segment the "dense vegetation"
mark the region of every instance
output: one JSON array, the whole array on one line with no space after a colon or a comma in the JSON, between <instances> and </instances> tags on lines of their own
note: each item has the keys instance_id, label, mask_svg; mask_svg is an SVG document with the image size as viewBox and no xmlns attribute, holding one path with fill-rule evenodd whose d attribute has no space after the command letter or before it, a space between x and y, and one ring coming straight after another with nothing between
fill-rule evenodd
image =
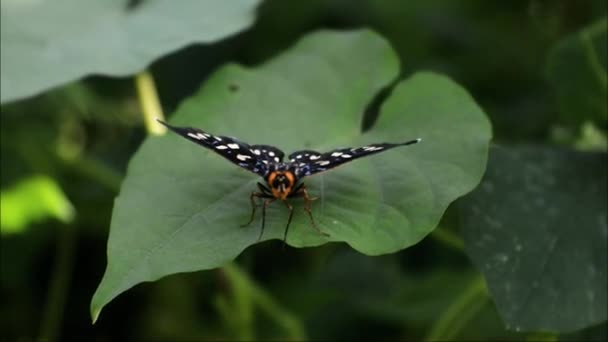
<instances>
[{"instance_id":1,"label":"dense vegetation","mask_svg":"<svg viewBox=\"0 0 608 342\"><path fill-rule=\"evenodd\" d=\"M28 2L2 0L1 91L1 330L3 338L130 340L386 339L409 340L606 340L607 299L608 27L605 1L345 1L336 0L292 1L268 0L154 2L145 0L120 2L75 0ZM328 150L339 147L422 138L423 142L353 162L305 181L314 197L313 214L328 238L312 230L301 201L294 199L295 215L285 247L281 241L287 213L279 202L269 208L264 236L258 241L260 217L243 229L250 212L249 196L259 178L161 128L153 117L254 143L275 145L288 153L300 149Z\"/></svg>"}]
</instances>

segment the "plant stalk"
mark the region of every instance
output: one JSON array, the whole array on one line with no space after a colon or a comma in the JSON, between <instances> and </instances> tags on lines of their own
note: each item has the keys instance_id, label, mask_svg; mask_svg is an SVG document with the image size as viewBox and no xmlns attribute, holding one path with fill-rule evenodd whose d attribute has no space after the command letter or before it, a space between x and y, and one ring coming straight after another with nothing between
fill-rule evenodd
<instances>
[{"instance_id":1,"label":"plant stalk","mask_svg":"<svg viewBox=\"0 0 608 342\"><path fill-rule=\"evenodd\" d=\"M151 135L162 135L166 132L166 128L158 123L156 119L164 120L164 116L152 74L149 71L145 70L135 75L135 83L138 95L138 98L142 112L144 125L148 134Z\"/></svg>"}]
</instances>

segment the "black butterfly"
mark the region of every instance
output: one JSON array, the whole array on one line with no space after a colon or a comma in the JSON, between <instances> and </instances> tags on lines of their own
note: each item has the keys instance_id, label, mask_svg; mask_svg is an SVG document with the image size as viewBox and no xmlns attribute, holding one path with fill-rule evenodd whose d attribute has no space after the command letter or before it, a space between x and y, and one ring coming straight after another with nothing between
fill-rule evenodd
<instances>
[{"instance_id":1,"label":"black butterfly","mask_svg":"<svg viewBox=\"0 0 608 342\"><path fill-rule=\"evenodd\" d=\"M261 238L264 230L266 209L269 204L278 199L284 203L289 210L289 215L283 238L285 242L293 214L293 206L287 202L287 198L303 197L305 202L305 210L309 216L313 227L322 235L328 236L328 234L321 232L315 224L311 211L311 202L317 198L310 197L304 184L302 178L331 169L359 158L382 152L395 147L418 143L422 139L417 139L401 143L393 144L389 143L371 144L363 147L338 149L323 153L310 150L296 151L288 156L289 161L283 162L284 153L277 148L269 145L250 145L234 138L213 135L196 128L186 127L175 127L157 119L157 121L176 133L202 146L212 150L233 163L250 171L264 178L265 184L258 182L259 192L253 191L250 197L252 208L251 218L244 226L250 225L255 216L257 206L255 198L263 199L261 229L259 238Z\"/></svg>"}]
</instances>

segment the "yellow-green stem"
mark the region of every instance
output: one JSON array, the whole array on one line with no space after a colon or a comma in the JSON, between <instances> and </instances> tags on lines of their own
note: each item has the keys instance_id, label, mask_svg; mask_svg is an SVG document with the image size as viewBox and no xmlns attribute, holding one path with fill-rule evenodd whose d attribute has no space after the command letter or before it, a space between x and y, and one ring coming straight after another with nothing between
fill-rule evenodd
<instances>
[{"instance_id":1,"label":"yellow-green stem","mask_svg":"<svg viewBox=\"0 0 608 342\"><path fill-rule=\"evenodd\" d=\"M156 118L164 121L164 117L158 96L153 76L149 71L145 70L135 75L135 82L144 123L146 130L150 135L161 135L166 132L166 128L155 121Z\"/></svg>"}]
</instances>

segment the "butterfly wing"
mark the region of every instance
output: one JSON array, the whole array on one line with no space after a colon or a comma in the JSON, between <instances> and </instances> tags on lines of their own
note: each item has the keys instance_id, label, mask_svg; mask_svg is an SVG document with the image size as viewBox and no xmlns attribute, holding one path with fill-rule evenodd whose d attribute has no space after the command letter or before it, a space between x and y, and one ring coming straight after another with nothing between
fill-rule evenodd
<instances>
[{"instance_id":1,"label":"butterfly wing","mask_svg":"<svg viewBox=\"0 0 608 342\"><path fill-rule=\"evenodd\" d=\"M386 143L372 144L356 148L347 148L337 149L324 153L308 150L298 151L289 155L290 162L294 166L296 177L302 177L309 176L321 172L329 170L341 165L360 158L385 151L400 146L404 146L417 143L422 139L416 139L407 142L394 144Z\"/></svg>"},{"instance_id":2,"label":"butterfly wing","mask_svg":"<svg viewBox=\"0 0 608 342\"><path fill-rule=\"evenodd\" d=\"M291 164L295 174L297 178L305 177L317 172L316 169L318 165L315 162L322 159L321 158L323 154L319 152L311 150L303 150L294 152L288 156L289 161Z\"/></svg>"},{"instance_id":3,"label":"butterfly wing","mask_svg":"<svg viewBox=\"0 0 608 342\"><path fill-rule=\"evenodd\" d=\"M250 145L234 138L223 136L216 136L199 129L190 127L178 127L170 125L162 121L156 120L172 131L189 140L211 150L225 158L231 162L252 172L264 177L268 174L270 164L275 162L276 158L283 159L283 152L274 147L266 145Z\"/></svg>"},{"instance_id":4,"label":"butterfly wing","mask_svg":"<svg viewBox=\"0 0 608 342\"><path fill-rule=\"evenodd\" d=\"M278 163L282 161L284 157L284 153L276 147L268 145L252 145L250 148L254 154L258 156L264 160L275 163Z\"/></svg>"}]
</instances>

